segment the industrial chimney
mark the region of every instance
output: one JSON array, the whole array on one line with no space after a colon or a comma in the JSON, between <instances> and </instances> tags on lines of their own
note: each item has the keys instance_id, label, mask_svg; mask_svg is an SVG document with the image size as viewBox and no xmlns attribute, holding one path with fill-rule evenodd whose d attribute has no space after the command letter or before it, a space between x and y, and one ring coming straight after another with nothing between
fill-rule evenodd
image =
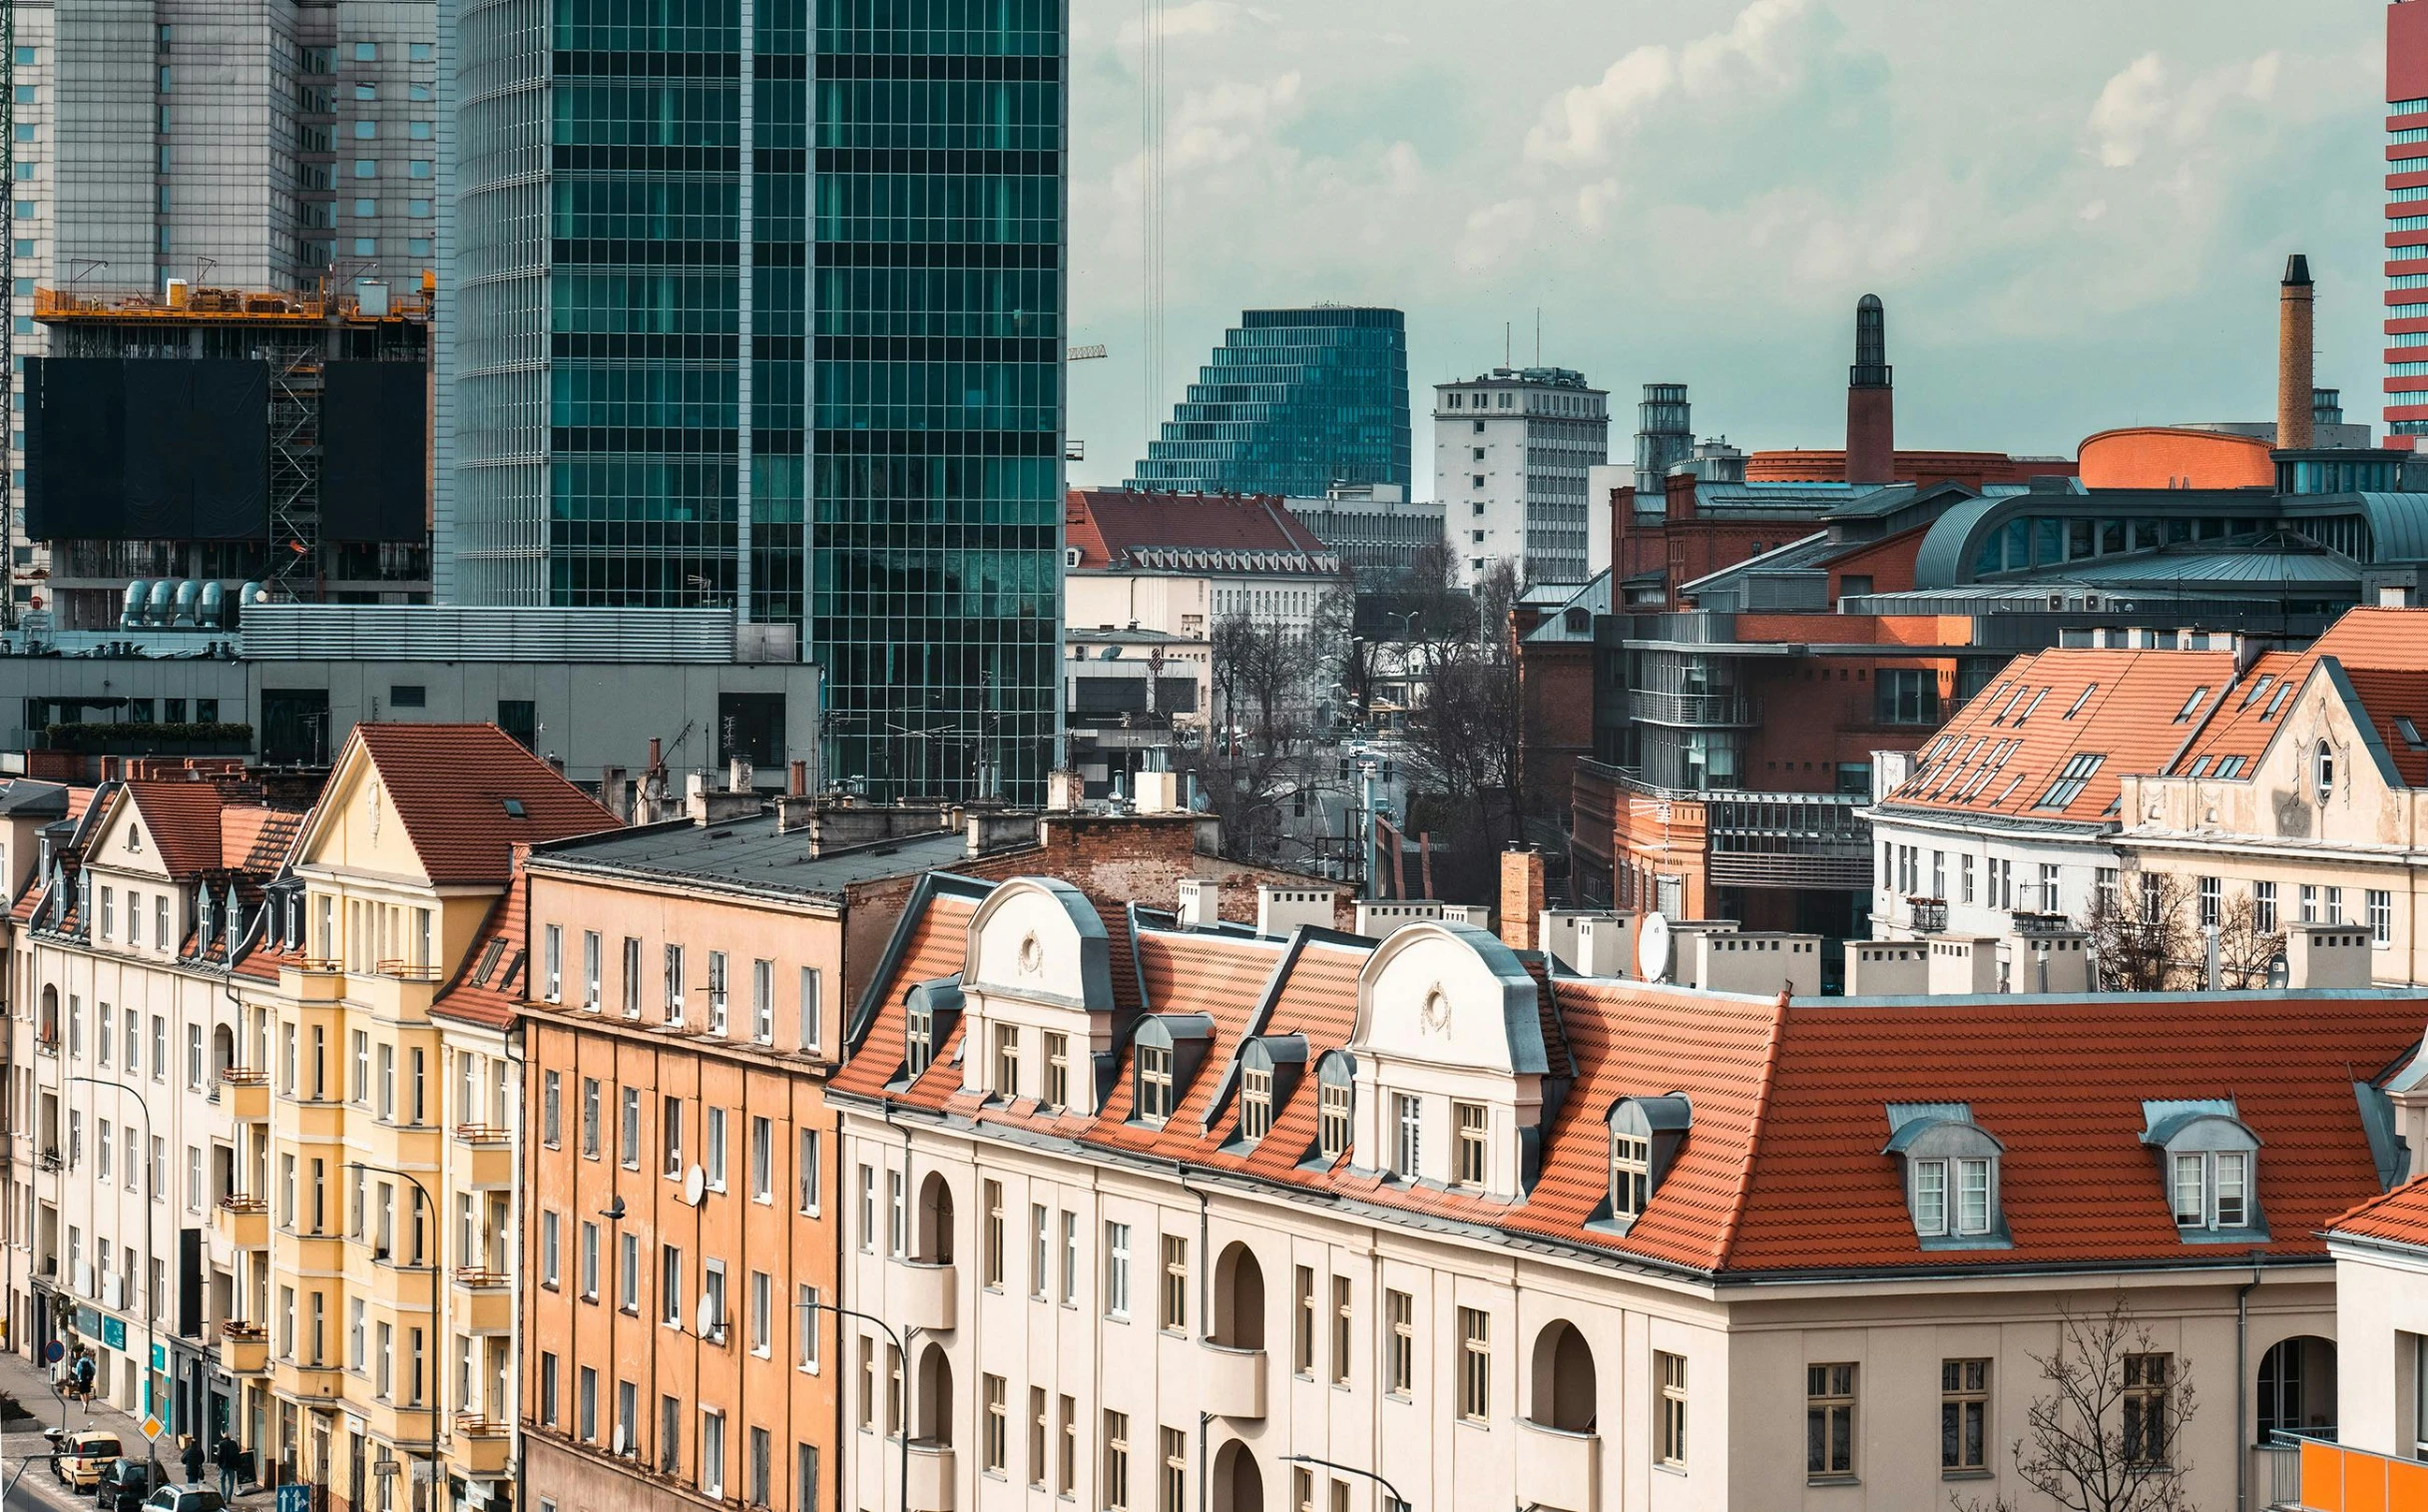
<instances>
[{"instance_id":1,"label":"industrial chimney","mask_svg":"<svg viewBox=\"0 0 2428 1512\"><path fill-rule=\"evenodd\" d=\"M1848 483L1886 484L1894 481L1894 433L1892 371L1885 357L1884 305L1877 295L1865 294L1858 303L1856 325L1856 355L1849 381L1844 475Z\"/></svg>"},{"instance_id":2,"label":"industrial chimney","mask_svg":"<svg viewBox=\"0 0 2428 1512\"><path fill-rule=\"evenodd\" d=\"M2314 439L2315 401L2313 383L2314 290L2305 255L2296 252L2289 257L2280 288L2280 323L2277 420L2274 445L2281 450L2311 449Z\"/></svg>"}]
</instances>

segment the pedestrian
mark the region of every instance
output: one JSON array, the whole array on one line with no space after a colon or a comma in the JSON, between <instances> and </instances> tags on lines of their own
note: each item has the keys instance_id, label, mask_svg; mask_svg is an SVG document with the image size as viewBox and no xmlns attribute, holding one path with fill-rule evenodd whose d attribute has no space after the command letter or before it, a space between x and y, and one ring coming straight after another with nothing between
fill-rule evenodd
<instances>
[{"instance_id":1,"label":"pedestrian","mask_svg":"<svg viewBox=\"0 0 2428 1512\"><path fill-rule=\"evenodd\" d=\"M233 1502L237 1494L239 1466L243 1452L232 1433L224 1432L218 1441L216 1452L218 1462L220 1490L224 1501Z\"/></svg>"},{"instance_id":2,"label":"pedestrian","mask_svg":"<svg viewBox=\"0 0 2428 1512\"><path fill-rule=\"evenodd\" d=\"M188 1435L183 1456L186 1483L197 1484L203 1481L206 1462L206 1454L199 1436Z\"/></svg>"}]
</instances>

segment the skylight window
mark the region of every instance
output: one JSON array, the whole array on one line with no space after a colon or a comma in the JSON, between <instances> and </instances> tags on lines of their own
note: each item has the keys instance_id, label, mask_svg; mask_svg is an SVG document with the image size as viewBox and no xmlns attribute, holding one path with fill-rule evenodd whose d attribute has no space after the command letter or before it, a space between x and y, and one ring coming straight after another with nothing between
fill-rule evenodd
<instances>
[{"instance_id":1,"label":"skylight window","mask_svg":"<svg viewBox=\"0 0 2428 1512\"><path fill-rule=\"evenodd\" d=\"M2050 691L2044 687L2036 693L2029 704L2016 719L2015 724L2019 727L2029 719L2032 714L2036 712Z\"/></svg>"},{"instance_id":2,"label":"skylight window","mask_svg":"<svg viewBox=\"0 0 2428 1512\"><path fill-rule=\"evenodd\" d=\"M2410 716L2397 716L2394 720L2398 733L2407 745L2414 749L2428 749L2428 742L2424 742L2416 724Z\"/></svg>"},{"instance_id":3,"label":"skylight window","mask_svg":"<svg viewBox=\"0 0 2428 1512\"><path fill-rule=\"evenodd\" d=\"M2232 778L2240 775L2246 764L2246 757L2241 756L2229 756L2219 760L2214 775L2219 778Z\"/></svg>"},{"instance_id":4,"label":"skylight window","mask_svg":"<svg viewBox=\"0 0 2428 1512\"><path fill-rule=\"evenodd\" d=\"M2270 674L2259 677L2244 700L2242 707L2247 708L2265 696L2274 682L2274 676Z\"/></svg>"},{"instance_id":5,"label":"skylight window","mask_svg":"<svg viewBox=\"0 0 2428 1512\"><path fill-rule=\"evenodd\" d=\"M2203 756L2195 759L2188 771L2187 776L2194 778L2198 778L2206 774L2212 760L2211 756Z\"/></svg>"},{"instance_id":6,"label":"skylight window","mask_svg":"<svg viewBox=\"0 0 2428 1512\"><path fill-rule=\"evenodd\" d=\"M2024 773L2019 771L2015 774L1992 802L1992 806L2004 803L2015 792L2024 778Z\"/></svg>"},{"instance_id":7,"label":"skylight window","mask_svg":"<svg viewBox=\"0 0 2428 1512\"><path fill-rule=\"evenodd\" d=\"M2096 692L2098 685L2094 683L2085 686L2063 716L2064 719L2071 720L2079 714Z\"/></svg>"},{"instance_id":8,"label":"skylight window","mask_svg":"<svg viewBox=\"0 0 2428 1512\"><path fill-rule=\"evenodd\" d=\"M2012 713L2015 707L2022 699L2027 690L2023 685L2018 684L2005 704L1993 718L1992 725L2003 725L2008 714Z\"/></svg>"},{"instance_id":9,"label":"skylight window","mask_svg":"<svg viewBox=\"0 0 2428 1512\"><path fill-rule=\"evenodd\" d=\"M2280 684L2261 717L2262 722L2273 720L2293 690L2293 686L2289 681Z\"/></svg>"},{"instance_id":10,"label":"skylight window","mask_svg":"<svg viewBox=\"0 0 2428 1512\"><path fill-rule=\"evenodd\" d=\"M2104 761L2104 754L2078 754L2069 758L2049 790L2034 806L2046 809L2065 809L2076 799Z\"/></svg>"},{"instance_id":11,"label":"skylight window","mask_svg":"<svg viewBox=\"0 0 2428 1512\"><path fill-rule=\"evenodd\" d=\"M2209 690L2205 685L2193 690L2179 713L2175 718L2174 723L2185 723L2193 718L2206 700Z\"/></svg>"},{"instance_id":12,"label":"skylight window","mask_svg":"<svg viewBox=\"0 0 2428 1512\"><path fill-rule=\"evenodd\" d=\"M502 801L505 816L512 818L522 818L526 816L524 804L518 797L504 797Z\"/></svg>"}]
</instances>

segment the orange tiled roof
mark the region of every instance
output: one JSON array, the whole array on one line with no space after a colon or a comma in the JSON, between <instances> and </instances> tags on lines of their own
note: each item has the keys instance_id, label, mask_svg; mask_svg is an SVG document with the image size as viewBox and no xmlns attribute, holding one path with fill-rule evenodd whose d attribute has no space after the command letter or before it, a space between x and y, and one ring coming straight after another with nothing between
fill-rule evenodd
<instances>
[{"instance_id":1,"label":"orange tiled roof","mask_svg":"<svg viewBox=\"0 0 2428 1512\"><path fill-rule=\"evenodd\" d=\"M2121 774L2157 772L2196 733L2232 679L2232 653L2164 650L2060 649L2020 657L1957 713L1920 754L1913 774L1889 794L1883 807L2097 822L2108 816L2119 795ZM2101 757L2071 795L2057 787L2072 760ZM2185 717L2195 690L2204 690L2199 707Z\"/></svg>"},{"instance_id":2,"label":"orange tiled roof","mask_svg":"<svg viewBox=\"0 0 2428 1512\"><path fill-rule=\"evenodd\" d=\"M1073 489L1066 498L1067 542L1080 552L1080 567L1087 569L1132 567L1135 552L1157 548L1274 553L1294 559L1328 555L1330 549L1287 510L1278 496L1200 494ZM1282 570L1303 572L1317 570L1307 563L1296 562Z\"/></svg>"},{"instance_id":3,"label":"orange tiled roof","mask_svg":"<svg viewBox=\"0 0 2428 1512\"><path fill-rule=\"evenodd\" d=\"M512 880L492 906L456 974L435 997L430 1012L495 1029L511 1026L522 1007L522 985L529 980L526 962L526 889L519 878ZM497 960L488 961L495 944Z\"/></svg>"},{"instance_id":4,"label":"orange tiled roof","mask_svg":"<svg viewBox=\"0 0 2428 1512\"><path fill-rule=\"evenodd\" d=\"M902 919L900 964L871 994L878 1008L831 1089L1025 1128L1091 1146L1181 1160L1279 1185L1713 1274L2154 1264L2218 1258L2178 1236L2154 1154L2141 1143L2147 1099L2230 1098L2261 1144L2256 1193L2274 1256L2318 1255L2326 1223L2377 1192L2377 1166L2354 1101L2352 1078L2380 1076L2419 1044L2420 998L2396 994L2311 1000L2259 995L2061 999L2018 996L1879 1002L1756 1000L1630 982L1558 978L1550 1027L1575 1073L1545 1134L1540 1179L1515 1203L1315 1162L1316 1059L1347 1044L1369 941L1305 931L1289 942L1140 923L1136 945L1151 1012L1208 1016L1214 1041L1173 1117L1159 1127L1134 1123L1128 1058L1101 1115L1043 1115L1026 1099L1007 1106L961 1091L958 1024L921 1077L902 1085L904 992L958 974L974 898L937 893ZM1897 1161L1884 1154L1889 1103L1962 1102L2007 1149L2000 1187L2012 1248L1924 1252L1912 1231ZM1620 1098L1676 1093L1691 1099L1694 1127L1648 1210L1624 1237L1590 1221L1606 1196L1608 1112ZM1264 1139L1238 1145L1232 1064L1248 1034L1305 1034L1309 1064Z\"/></svg>"},{"instance_id":5,"label":"orange tiled roof","mask_svg":"<svg viewBox=\"0 0 2428 1512\"><path fill-rule=\"evenodd\" d=\"M174 877L185 877L221 868L222 810L226 802L218 785L201 782L140 780L125 783L125 792L135 805L167 871Z\"/></svg>"},{"instance_id":6,"label":"orange tiled roof","mask_svg":"<svg viewBox=\"0 0 2428 1512\"><path fill-rule=\"evenodd\" d=\"M493 725L360 724L352 735L365 746L431 881L439 883L501 883L511 874L514 843L537 843L619 827L618 817ZM509 798L523 808L519 818L506 811Z\"/></svg>"},{"instance_id":7,"label":"orange tiled roof","mask_svg":"<svg viewBox=\"0 0 2428 1512\"><path fill-rule=\"evenodd\" d=\"M2428 1177L2422 1177L2350 1209L2328 1226L2331 1235L2428 1250Z\"/></svg>"},{"instance_id":8,"label":"orange tiled roof","mask_svg":"<svg viewBox=\"0 0 2428 1512\"><path fill-rule=\"evenodd\" d=\"M2282 725L2282 717L2322 659L2332 656L2361 704L2360 713L2376 731L2404 785L2428 787L2428 752L2406 738L2397 721L2408 717L2415 731L2428 735L2428 610L2365 607L2348 610L2306 651L2265 653L2251 667L2229 709L2219 711L2194 747L2177 763L2173 774L2248 778L2259 757Z\"/></svg>"}]
</instances>

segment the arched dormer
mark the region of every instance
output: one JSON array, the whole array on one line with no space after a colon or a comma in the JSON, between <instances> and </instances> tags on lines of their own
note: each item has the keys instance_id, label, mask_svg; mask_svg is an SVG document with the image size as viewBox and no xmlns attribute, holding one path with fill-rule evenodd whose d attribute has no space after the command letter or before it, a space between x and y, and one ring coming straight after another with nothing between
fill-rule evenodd
<instances>
[{"instance_id":1,"label":"arched dormer","mask_svg":"<svg viewBox=\"0 0 2428 1512\"><path fill-rule=\"evenodd\" d=\"M1160 1127L1174 1115L1204 1066L1215 1032L1212 1018L1204 1014L1166 1014L1143 1017L1134 1036L1132 1122Z\"/></svg>"},{"instance_id":2,"label":"arched dormer","mask_svg":"<svg viewBox=\"0 0 2428 1512\"><path fill-rule=\"evenodd\" d=\"M2182 1240L2193 1244L2266 1242L2268 1236L2257 1194L2257 1158L2261 1141L2241 1120L2231 1099L2145 1100L2146 1126L2140 1140L2157 1155L2164 1192Z\"/></svg>"},{"instance_id":3,"label":"arched dormer","mask_svg":"<svg viewBox=\"0 0 2428 1512\"><path fill-rule=\"evenodd\" d=\"M1606 1119L1609 1139L1608 1186L1604 1202L1589 1223L1625 1235L1642 1216L1659 1190L1691 1130L1693 1106L1683 1094L1652 1097L1625 1097L1613 1102Z\"/></svg>"},{"instance_id":4,"label":"arched dormer","mask_svg":"<svg viewBox=\"0 0 2428 1512\"><path fill-rule=\"evenodd\" d=\"M1336 1049L1323 1054L1316 1066L1317 1121L1313 1147L1303 1164L1327 1170L1351 1151L1353 1135L1357 1065L1354 1055L1345 1050Z\"/></svg>"},{"instance_id":5,"label":"arched dormer","mask_svg":"<svg viewBox=\"0 0 2428 1512\"><path fill-rule=\"evenodd\" d=\"M1918 1243L1925 1251L2011 1248L2001 1200L2003 1144L1974 1121L1969 1105L1964 1103L1888 1104L1889 1138L1882 1153L1900 1161L1904 1194Z\"/></svg>"},{"instance_id":6,"label":"arched dormer","mask_svg":"<svg viewBox=\"0 0 2428 1512\"><path fill-rule=\"evenodd\" d=\"M1537 985L1508 947L1490 933L1463 923L1426 921L1399 928L1374 950L1359 975L1355 1025L1349 1045L1356 1066L1351 1165L1413 1182L1512 1200L1521 1196L1537 1165L1547 1057Z\"/></svg>"},{"instance_id":7,"label":"arched dormer","mask_svg":"<svg viewBox=\"0 0 2428 1512\"><path fill-rule=\"evenodd\" d=\"M1005 1100L1029 1098L1079 1114L1098 1113L1110 1079L1115 1033L1110 944L1104 921L1084 894L1065 880L1015 877L991 890L971 917L960 984L966 1018L962 1072L964 1090Z\"/></svg>"},{"instance_id":8,"label":"arched dormer","mask_svg":"<svg viewBox=\"0 0 2428 1512\"><path fill-rule=\"evenodd\" d=\"M1236 1115L1231 1143L1248 1148L1260 1142L1270 1131L1274 1122L1300 1083L1308 1058L1308 1046L1304 1035L1292 1034L1254 1037L1245 1043L1238 1056L1239 1077L1234 1093Z\"/></svg>"}]
</instances>

